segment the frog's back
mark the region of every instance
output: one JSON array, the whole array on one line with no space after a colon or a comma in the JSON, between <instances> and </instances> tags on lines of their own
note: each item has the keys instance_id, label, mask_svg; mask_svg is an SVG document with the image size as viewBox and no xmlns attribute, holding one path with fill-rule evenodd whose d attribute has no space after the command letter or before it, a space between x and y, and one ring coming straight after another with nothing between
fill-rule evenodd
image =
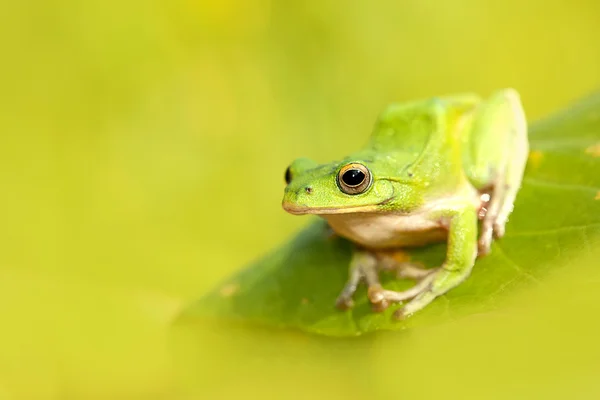
<instances>
[{"instance_id":1,"label":"frog's back","mask_svg":"<svg viewBox=\"0 0 600 400\"><path fill-rule=\"evenodd\" d=\"M370 145L377 150L384 151L396 150L417 153L421 154L431 139L442 140L447 140L447 136L452 137L452 129L448 129L448 125L452 125L453 121L474 108L480 100L476 95L465 94L446 97L437 97L406 103L392 103L380 114L370 140Z\"/></svg>"},{"instance_id":2,"label":"frog's back","mask_svg":"<svg viewBox=\"0 0 600 400\"><path fill-rule=\"evenodd\" d=\"M460 137L459 120L467 113L474 108L479 101L478 96L466 94L457 96L433 98L413 102L391 104L380 114L369 142L369 147L378 153L385 153L396 160L399 174L408 174L412 176L425 175L428 181L435 180L441 170L456 167L452 161L460 157Z\"/></svg>"}]
</instances>

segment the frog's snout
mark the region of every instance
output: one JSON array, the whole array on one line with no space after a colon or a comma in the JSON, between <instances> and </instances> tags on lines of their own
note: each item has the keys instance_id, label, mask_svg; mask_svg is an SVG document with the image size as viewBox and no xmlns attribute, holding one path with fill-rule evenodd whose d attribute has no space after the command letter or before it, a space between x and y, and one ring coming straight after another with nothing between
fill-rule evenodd
<instances>
[{"instance_id":1,"label":"frog's snout","mask_svg":"<svg viewBox=\"0 0 600 400\"><path fill-rule=\"evenodd\" d=\"M307 186L302 186L294 188L286 187L284 194L284 198L288 200L288 201L293 199L294 201L298 201L305 195L311 195L314 191L313 186L309 185L305 185Z\"/></svg>"},{"instance_id":2,"label":"frog's snout","mask_svg":"<svg viewBox=\"0 0 600 400\"><path fill-rule=\"evenodd\" d=\"M283 200L282 205L285 210L290 213L295 214L302 214L306 213L307 205L306 203L307 199L305 196L311 196L314 192L313 186L309 185L293 188L287 187L285 191Z\"/></svg>"}]
</instances>

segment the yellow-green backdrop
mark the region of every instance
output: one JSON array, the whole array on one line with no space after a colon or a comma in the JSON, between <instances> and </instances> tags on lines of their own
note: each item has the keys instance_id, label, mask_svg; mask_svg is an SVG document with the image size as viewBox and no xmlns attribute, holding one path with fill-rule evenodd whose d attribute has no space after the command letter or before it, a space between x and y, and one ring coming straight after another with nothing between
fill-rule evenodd
<instances>
[{"instance_id":1,"label":"yellow-green backdrop","mask_svg":"<svg viewBox=\"0 0 600 400\"><path fill-rule=\"evenodd\" d=\"M382 1L273 0L151 1L54 0L1 2L0 17L0 398L186 398L168 349L168 322L181 305L196 297L300 228L307 220L287 215L280 208L284 171L289 161L301 155L323 161L338 157L364 144L378 112L389 102L460 91L488 92L508 85L519 89L530 119L537 119L600 86L600 2L595 0L527 1L426 0ZM343 398L352 387L333 361L324 364L288 351L303 361L292 370L301 377L313 368L323 373L321 382L303 386L301 393L310 394L312 389ZM247 367L251 378L231 377L249 384L257 376L285 376L259 363L259 368ZM238 393L225 381L222 395ZM262 381L255 389L264 395L269 385ZM350 345L335 352L337 356L351 351Z\"/></svg>"}]
</instances>

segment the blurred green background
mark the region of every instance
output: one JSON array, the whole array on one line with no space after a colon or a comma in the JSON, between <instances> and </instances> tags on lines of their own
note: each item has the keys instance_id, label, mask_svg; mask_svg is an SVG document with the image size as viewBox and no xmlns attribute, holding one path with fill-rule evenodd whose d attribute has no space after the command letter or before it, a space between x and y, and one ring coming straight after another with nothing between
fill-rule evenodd
<instances>
[{"instance_id":1,"label":"blurred green background","mask_svg":"<svg viewBox=\"0 0 600 400\"><path fill-rule=\"evenodd\" d=\"M188 398L169 349L168 322L184 303L195 298L299 229L307 220L287 215L280 209L284 170L292 159L305 155L320 161L338 158L364 144L379 111L389 102L462 91L488 92L508 85L519 90L530 119L541 117L600 87L600 3L594 0L530 1L421 0L362 2L260 0L88 1L51 0L42 2L2 2L0 9L0 168L0 316L0 398ZM311 351L293 350L296 340L264 341L261 346L295 359L294 375L309 378L309 372L322 378L322 392L334 398L348 394L347 371L360 371L359 360L339 369L339 356L348 355L356 344L311 342ZM256 377L277 376L285 382L286 361L257 363L252 375L241 377L246 361L233 357L221 367L236 366L237 378L264 394L273 385ZM190 365L185 371L197 382L211 374ZM225 337L217 327L205 340ZM361 382L364 393L373 393L369 382ZM247 348L257 346L245 335Z\"/></svg>"}]
</instances>

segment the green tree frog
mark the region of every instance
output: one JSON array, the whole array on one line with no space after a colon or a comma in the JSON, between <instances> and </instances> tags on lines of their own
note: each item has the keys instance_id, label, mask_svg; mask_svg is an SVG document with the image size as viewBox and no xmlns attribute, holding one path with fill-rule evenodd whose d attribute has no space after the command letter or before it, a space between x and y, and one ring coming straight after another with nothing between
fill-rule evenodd
<instances>
[{"instance_id":1,"label":"green tree frog","mask_svg":"<svg viewBox=\"0 0 600 400\"><path fill-rule=\"evenodd\" d=\"M350 240L354 245L347 282L336 302L341 309L352 307L354 294L358 285L364 281L368 287L368 298L375 310L380 311L397 302L404 305L393 313L396 318L404 318L425 307L437 297L457 286L469 276L477 257L489 253L492 240L502 236L521 183L529 151L526 120L518 93L512 89L503 89L482 100L475 94L463 94L389 105L379 117L369 141L363 149L339 161L323 164L304 158L295 160L286 171L286 185L282 207L291 214L315 214L325 219L336 234ZM390 255L394 249L423 245L441 241L447 241L447 251L444 263L438 268L422 268L414 264L396 262ZM406 291L385 290L380 283L379 271L395 267L400 277L413 279L417 282Z\"/></svg>"}]
</instances>

